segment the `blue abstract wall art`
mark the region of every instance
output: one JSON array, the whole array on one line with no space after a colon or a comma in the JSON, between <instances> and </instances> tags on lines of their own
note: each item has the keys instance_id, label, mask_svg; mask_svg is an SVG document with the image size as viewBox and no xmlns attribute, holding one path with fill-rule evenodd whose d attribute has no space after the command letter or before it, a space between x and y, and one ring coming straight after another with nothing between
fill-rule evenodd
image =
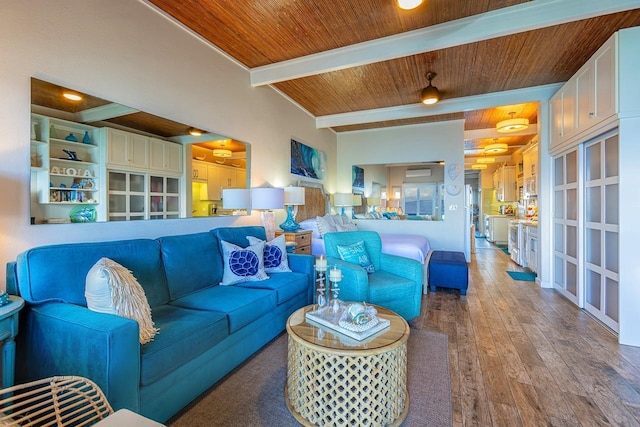
<instances>
[{"instance_id":1,"label":"blue abstract wall art","mask_svg":"<svg viewBox=\"0 0 640 427\"><path fill-rule=\"evenodd\" d=\"M291 173L293 174L315 179L324 179L326 171L326 157L325 153L301 143L291 138Z\"/></svg>"},{"instance_id":2,"label":"blue abstract wall art","mask_svg":"<svg viewBox=\"0 0 640 427\"><path fill-rule=\"evenodd\" d=\"M364 189L364 169L360 167L356 166L353 166L352 173L352 187L356 189Z\"/></svg>"}]
</instances>

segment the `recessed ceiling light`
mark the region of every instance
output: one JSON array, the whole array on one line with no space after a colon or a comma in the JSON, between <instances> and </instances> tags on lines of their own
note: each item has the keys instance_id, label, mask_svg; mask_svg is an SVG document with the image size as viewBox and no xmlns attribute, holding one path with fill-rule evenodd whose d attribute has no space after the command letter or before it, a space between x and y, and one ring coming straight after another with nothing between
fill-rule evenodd
<instances>
[{"instance_id":1,"label":"recessed ceiling light","mask_svg":"<svg viewBox=\"0 0 640 427\"><path fill-rule=\"evenodd\" d=\"M63 92L63 97L69 100L74 101L78 101L82 100L82 97L76 93L66 92L64 94Z\"/></svg>"},{"instance_id":2,"label":"recessed ceiling light","mask_svg":"<svg viewBox=\"0 0 640 427\"><path fill-rule=\"evenodd\" d=\"M398 7L405 10L408 10L416 8L421 4L422 4L423 0L397 0Z\"/></svg>"},{"instance_id":3,"label":"recessed ceiling light","mask_svg":"<svg viewBox=\"0 0 640 427\"><path fill-rule=\"evenodd\" d=\"M201 136L203 132L195 128L190 128L189 130L189 134L193 136Z\"/></svg>"}]
</instances>

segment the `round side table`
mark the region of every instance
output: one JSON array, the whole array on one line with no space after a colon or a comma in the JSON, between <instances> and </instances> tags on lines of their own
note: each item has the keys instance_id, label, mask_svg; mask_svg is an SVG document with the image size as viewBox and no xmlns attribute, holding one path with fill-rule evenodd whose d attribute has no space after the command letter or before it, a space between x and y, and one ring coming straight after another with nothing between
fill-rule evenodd
<instances>
[{"instance_id":1,"label":"round side table","mask_svg":"<svg viewBox=\"0 0 640 427\"><path fill-rule=\"evenodd\" d=\"M288 343L288 364L285 397L289 410L299 422L307 426L320 426L325 425L338 426L345 425L398 426L408 413L409 399L406 378L407 371L406 346L410 328L406 321L394 313L381 307L376 307L379 317L389 319L391 323L388 328L362 341L355 340L305 320L305 313L314 310L317 306L311 305L295 311L287 321Z\"/></svg>"}]
</instances>

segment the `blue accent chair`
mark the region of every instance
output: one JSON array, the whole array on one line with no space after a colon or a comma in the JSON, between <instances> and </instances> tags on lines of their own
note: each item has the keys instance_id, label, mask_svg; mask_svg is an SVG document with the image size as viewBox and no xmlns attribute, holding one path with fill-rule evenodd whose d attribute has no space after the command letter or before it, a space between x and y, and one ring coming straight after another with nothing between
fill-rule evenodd
<instances>
[{"instance_id":1,"label":"blue accent chair","mask_svg":"<svg viewBox=\"0 0 640 427\"><path fill-rule=\"evenodd\" d=\"M323 236L329 269L335 266L341 269L343 278L340 284L339 298L344 301L362 301L381 306L395 312L407 320L417 317L420 313L422 293L422 266L418 261L394 255L382 253L382 246L381 239L378 233L374 231L349 231L345 232L327 233ZM359 265L341 260L337 246L344 246L353 244L359 241L363 241L369 257L375 269L375 273L368 273Z\"/></svg>"}]
</instances>

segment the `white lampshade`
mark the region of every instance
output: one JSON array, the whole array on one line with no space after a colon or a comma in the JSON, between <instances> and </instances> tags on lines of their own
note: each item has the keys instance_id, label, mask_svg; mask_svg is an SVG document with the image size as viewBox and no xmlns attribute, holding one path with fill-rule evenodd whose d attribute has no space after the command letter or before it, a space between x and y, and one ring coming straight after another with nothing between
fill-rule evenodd
<instances>
[{"instance_id":1,"label":"white lampshade","mask_svg":"<svg viewBox=\"0 0 640 427\"><path fill-rule=\"evenodd\" d=\"M506 133L515 132L527 129L529 126L529 120L525 118L513 118L504 120L497 123L496 128L496 132L502 133Z\"/></svg>"},{"instance_id":2,"label":"white lampshade","mask_svg":"<svg viewBox=\"0 0 640 427\"><path fill-rule=\"evenodd\" d=\"M222 192L223 209L249 209L251 206L251 194L249 189L223 189Z\"/></svg>"},{"instance_id":3,"label":"white lampshade","mask_svg":"<svg viewBox=\"0 0 640 427\"><path fill-rule=\"evenodd\" d=\"M484 153L492 154L503 153L507 151L508 149L508 144L504 143L494 143L496 144L491 144L486 146L484 149Z\"/></svg>"},{"instance_id":4,"label":"white lampshade","mask_svg":"<svg viewBox=\"0 0 640 427\"><path fill-rule=\"evenodd\" d=\"M361 206L362 204L362 196L359 194L353 194L352 197L352 205L350 206Z\"/></svg>"},{"instance_id":5,"label":"white lampshade","mask_svg":"<svg viewBox=\"0 0 640 427\"><path fill-rule=\"evenodd\" d=\"M379 197L370 197L366 199L366 201L368 206L380 206L381 202L381 198Z\"/></svg>"},{"instance_id":6,"label":"white lampshade","mask_svg":"<svg viewBox=\"0 0 640 427\"><path fill-rule=\"evenodd\" d=\"M339 207L352 206L354 201L352 193L335 193L333 196L333 206Z\"/></svg>"},{"instance_id":7,"label":"white lampshade","mask_svg":"<svg viewBox=\"0 0 640 427\"><path fill-rule=\"evenodd\" d=\"M284 205L305 205L305 187L294 187L288 186L290 187L284 187Z\"/></svg>"},{"instance_id":8,"label":"white lampshade","mask_svg":"<svg viewBox=\"0 0 640 427\"><path fill-rule=\"evenodd\" d=\"M258 209L267 210L272 209L284 209L284 188L260 187L251 189L251 209Z\"/></svg>"},{"instance_id":9,"label":"white lampshade","mask_svg":"<svg viewBox=\"0 0 640 427\"><path fill-rule=\"evenodd\" d=\"M390 200L387 200L386 204L388 208L399 208L400 206L400 200L398 199L394 199Z\"/></svg>"}]
</instances>

